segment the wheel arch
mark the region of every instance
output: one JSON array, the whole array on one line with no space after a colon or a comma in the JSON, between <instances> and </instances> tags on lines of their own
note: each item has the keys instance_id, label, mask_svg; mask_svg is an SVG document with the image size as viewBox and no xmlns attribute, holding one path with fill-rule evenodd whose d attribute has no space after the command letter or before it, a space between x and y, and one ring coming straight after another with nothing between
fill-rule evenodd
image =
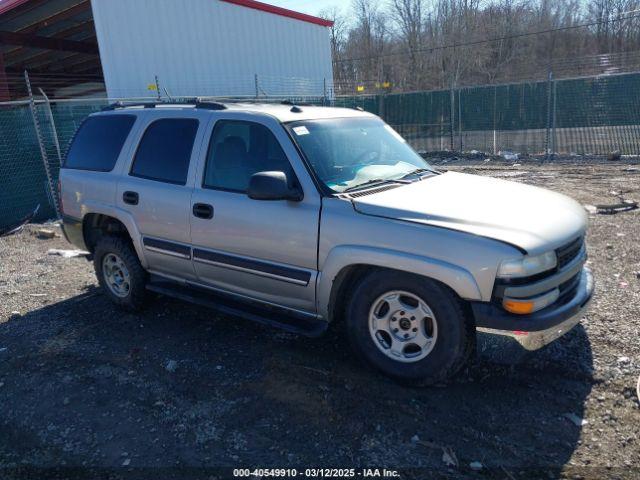
<instances>
[{"instance_id":1,"label":"wheel arch","mask_svg":"<svg viewBox=\"0 0 640 480\"><path fill-rule=\"evenodd\" d=\"M90 253L94 252L97 242L102 235L110 234L123 236L131 243L143 267L147 267L144 251L142 247L141 236L132 217L127 212L99 209L93 209L83 214L82 225L83 238L87 249Z\"/></svg>"},{"instance_id":2,"label":"wheel arch","mask_svg":"<svg viewBox=\"0 0 640 480\"><path fill-rule=\"evenodd\" d=\"M318 310L321 316L331 322L341 314L349 291L358 279L372 271L381 270L397 271L412 274L439 282L463 300L481 300L481 292L472 274L460 267L435 259L393 251L367 247L353 246L354 247L341 246L333 249L327 257L320 275L317 293Z\"/></svg>"}]
</instances>

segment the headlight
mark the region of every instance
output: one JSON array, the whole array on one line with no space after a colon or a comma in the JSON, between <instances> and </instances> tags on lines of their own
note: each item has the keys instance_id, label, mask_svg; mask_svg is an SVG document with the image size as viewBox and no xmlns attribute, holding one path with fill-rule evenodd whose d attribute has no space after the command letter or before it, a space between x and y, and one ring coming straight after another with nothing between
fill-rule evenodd
<instances>
[{"instance_id":1,"label":"headlight","mask_svg":"<svg viewBox=\"0 0 640 480\"><path fill-rule=\"evenodd\" d=\"M532 256L526 256L516 260L508 260L502 262L498 270L497 277L504 278L508 279L513 278L528 277L555 268L557 264L557 257L555 251L551 251L540 255Z\"/></svg>"}]
</instances>

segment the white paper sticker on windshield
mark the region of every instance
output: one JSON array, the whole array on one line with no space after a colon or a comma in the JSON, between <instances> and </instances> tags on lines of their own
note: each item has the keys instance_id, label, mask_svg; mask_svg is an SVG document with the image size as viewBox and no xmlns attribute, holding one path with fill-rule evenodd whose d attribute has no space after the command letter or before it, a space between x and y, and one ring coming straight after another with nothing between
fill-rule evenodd
<instances>
[{"instance_id":1,"label":"white paper sticker on windshield","mask_svg":"<svg viewBox=\"0 0 640 480\"><path fill-rule=\"evenodd\" d=\"M293 130L298 136L306 135L310 134L306 126L297 126L299 127L294 127Z\"/></svg>"},{"instance_id":2,"label":"white paper sticker on windshield","mask_svg":"<svg viewBox=\"0 0 640 480\"><path fill-rule=\"evenodd\" d=\"M396 138L404 143L406 143L406 140L397 132L390 126L385 124L384 127L386 129L396 137Z\"/></svg>"}]
</instances>

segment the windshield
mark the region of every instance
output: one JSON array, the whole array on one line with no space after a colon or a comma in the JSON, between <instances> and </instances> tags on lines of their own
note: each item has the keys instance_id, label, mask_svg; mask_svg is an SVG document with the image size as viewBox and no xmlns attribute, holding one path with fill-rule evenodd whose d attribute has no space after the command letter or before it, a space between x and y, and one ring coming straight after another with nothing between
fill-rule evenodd
<instances>
[{"instance_id":1,"label":"windshield","mask_svg":"<svg viewBox=\"0 0 640 480\"><path fill-rule=\"evenodd\" d=\"M378 118L338 118L334 119L311 120L289 123L287 126L320 180L331 190L338 193L347 190L355 189L359 186L376 182L399 180L421 169L433 170L428 163L413 150L400 135Z\"/></svg>"}]
</instances>

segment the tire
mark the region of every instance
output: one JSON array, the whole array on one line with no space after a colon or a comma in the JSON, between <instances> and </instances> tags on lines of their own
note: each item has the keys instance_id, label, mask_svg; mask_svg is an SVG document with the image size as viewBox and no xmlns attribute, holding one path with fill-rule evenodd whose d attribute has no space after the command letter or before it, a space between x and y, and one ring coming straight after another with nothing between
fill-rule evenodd
<instances>
[{"instance_id":1,"label":"tire","mask_svg":"<svg viewBox=\"0 0 640 480\"><path fill-rule=\"evenodd\" d=\"M392 271L376 271L367 275L356 285L346 310L346 325L351 344L356 353L368 363L394 379L415 385L429 385L445 381L458 372L468 359L475 343L475 329L471 320L465 315L461 300L447 288L432 280L415 275Z\"/></svg>"},{"instance_id":2,"label":"tire","mask_svg":"<svg viewBox=\"0 0 640 480\"><path fill-rule=\"evenodd\" d=\"M100 286L111 301L121 308L127 311L137 311L143 308L146 296L147 273L143 268L130 242L121 237L113 236L103 236L97 243L94 253L94 267ZM117 281L122 278L122 282Z\"/></svg>"}]
</instances>

